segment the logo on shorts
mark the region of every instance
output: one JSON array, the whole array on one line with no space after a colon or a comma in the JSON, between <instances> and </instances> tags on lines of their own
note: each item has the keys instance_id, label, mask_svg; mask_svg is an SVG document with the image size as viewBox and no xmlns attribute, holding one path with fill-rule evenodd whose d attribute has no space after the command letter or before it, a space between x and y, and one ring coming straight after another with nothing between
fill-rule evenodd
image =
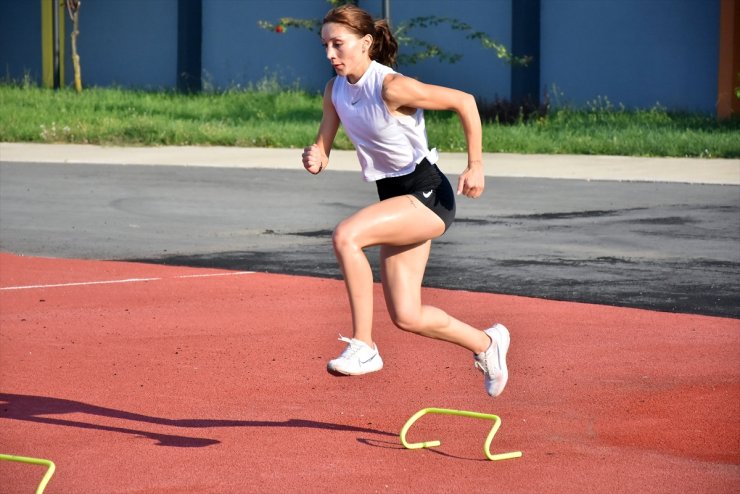
<instances>
[{"instance_id":1,"label":"logo on shorts","mask_svg":"<svg viewBox=\"0 0 740 494\"><path fill-rule=\"evenodd\" d=\"M427 192L423 192L422 194L425 199L427 199L432 195L433 191L434 190L431 190Z\"/></svg>"}]
</instances>

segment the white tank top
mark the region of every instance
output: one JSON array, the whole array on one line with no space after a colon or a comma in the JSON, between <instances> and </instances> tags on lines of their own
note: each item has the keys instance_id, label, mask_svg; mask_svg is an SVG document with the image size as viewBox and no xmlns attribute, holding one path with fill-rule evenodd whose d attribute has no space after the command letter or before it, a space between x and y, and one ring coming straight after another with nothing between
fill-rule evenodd
<instances>
[{"instance_id":1,"label":"white tank top","mask_svg":"<svg viewBox=\"0 0 740 494\"><path fill-rule=\"evenodd\" d=\"M418 109L414 115L393 116L382 99L383 81L386 75L397 73L392 69L373 60L366 72L356 84L350 84L345 76L336 76L332 91L332 101L345 130L356 149L361 166L364 180L375 181L384 178L401 176L411 173L419 162L427 157L432 164L438 161L437 149L429 150L423 110Z\"/></svg>"}]
</instances>

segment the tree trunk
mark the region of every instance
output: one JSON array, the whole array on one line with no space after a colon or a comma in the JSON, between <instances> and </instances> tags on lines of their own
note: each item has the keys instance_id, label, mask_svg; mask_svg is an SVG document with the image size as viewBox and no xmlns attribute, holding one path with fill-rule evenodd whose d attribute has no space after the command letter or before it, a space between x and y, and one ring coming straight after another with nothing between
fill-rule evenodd
<instances>
[{"instance_id":1,"label":"tree trunk","mask_svg":"<svg viewBox=\"0 0 740 494\"><path fill-rule=\"evenodd\" d=\"M67 2L69 13L73 23L73 27L71 35L71 44L72 58L74 73L74 85L76 92L80 93L82 90L80 60L77 50L77 38L79 34L79 10L81 2L77 1L68 1Z\"/></svg>"}]
</instances>

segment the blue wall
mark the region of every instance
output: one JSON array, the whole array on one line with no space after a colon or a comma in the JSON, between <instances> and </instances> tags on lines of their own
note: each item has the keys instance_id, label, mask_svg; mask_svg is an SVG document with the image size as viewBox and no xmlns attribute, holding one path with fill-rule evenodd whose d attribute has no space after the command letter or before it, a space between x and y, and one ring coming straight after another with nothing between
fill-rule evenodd
<instances>
[{"instance_id":1,"label":"blue wall","mask_svg":"<svg viewBox=\"0 0 740 494\"><path fill-rule=\"evenodd\" d=\"M289 29L285 34L277 34L258 27L259 19L276 23L280 17L309 18L322 18L330 6L325 1L267 0L206 0L203 4L203 67L205 84L220 88L242 86L275 77L283 84L291 84L297 81L306 88L316 90L322 89L331 74L331 66L325 61L320 39L315 33L300 29Z\"/></svg>"},{"instance_id":2,"label":"blue wall","mask_svg":"<svg viewBox=\"0 0 740 494\"><path fill-rule=\"evenodd\" d=\"M42 75L41 40L41 11L39 2L0 0L0 77L21 80L27 74L32 80L41 81Z\"/></svg>"},{"instance_id":3,"label":"blue wall","mask_svg":"<svg viewBox=\"0 0 740 494\"><path fill-rule=\"evenodd\" d=\"M551 93L554 86L559 102L581 106L601 96L613 104L649 108L658 103L669 108L714 112L717 91L719 11L720 0L541 0L541 89ZM274 77L284 84L297 83L310 91L320 91L332 73L316 34L294 28L280 36L257 27L258 20L277 21L279 17L321 18L330 5L323 0L203 0L203 30L202 65L205 89L242 87ZM85 87L115 85L149 88L175 88L177 81L177 0L87 0L81 6L79 48ZM465 55L457 64L429 61L398 68L401 72L430 83L453 86L489 100L510 97L510 67L473 41L465 40L463 34L445 27L411 32L419 37L441 44L446 51ZM40 0L0 0L0 75L20 80L27 72L34 80L41 81ZM394 25L412 17L430 15L455 17L511 47L511 0L391 0L391 18ZM360 0L360 5L379 17L383 0ZM66 77L68 84L72 75L68 55Z\"/></svg>"},{"instance_id":4,"label":"blue wall","mask_svg":"<svg viewBox=\"0 0 740 494\"><path fill-rule=\"evenodd\" d=\"M276 34L256 27L259 20L277 22L280 17L309 18L322 18L330 5L322 1L267 0L219 0L204 2L204 17L203 66L206 82L217 88L240 86L265 78L278 77L281 82L288 84L298 82L307 89L320 91L333 74L317 35L302 29L289 29L285 34ZM496 58L492 51L482 48L478 42L463 39L464 35L445 26L434 29L416 29L409 34L443 45L447 52L465 54L461 61L455 64L432 61L406 66L399 66L399 71L430 83L454 86L466 91L492 98L497 95L508 97L510 73L509 66ZM396 24L411 17L436 15L442 17L453 17L470 24L477 30L486 31L505 44L510 45L510 0L465 0L459 3L446 0L397 0L391 4L392 23ZM364 1L359 4L379 18L381 5L379 1Z\"/></svg>"},{"instance_id":5,"label":"blue wall","mask_svg":"<svg viewBox=\"0 0 740 494\"><path fill-rule=\"evenodd\" d=\"M177 0L90 0L82 2L80 10L80 34L78 38L78 49L81 59L83 84L89 86L102 86L117 85L149 88L172 87L176 86L177 44ZM71 78L71 72L67 71L67 78Z\"/></svg>"},{"instance_id":6,"label":"blue wall","mask_svg":"<svg viewBox=\"0 0 740 494\"><path fill-rule=\"evenodd\" d=\"M579 106L600 96L605 97L614 105L623 104L628 107L653 107L658 103L669 108L714 112L716 103L719 42L719 0L542 0L541 39L541 84L549 90L555 85L562 94L561 101Z\"/></svg>"},{"instance_id":7,"label":"blue wall","mask_svg":"<svg viewBox=\"0 0 740 494\"><path fill-rule=\"evenodd\" d=\"M176 83L177 43L177 0L89 0L82 2L80 10L80 34L78 38L78 50L81 60L83 86L107 86L114 85L150 88L174 87ZM41 18L41 0L0 0L0 62L1 76L19 80L27 73L40 84L42 77ZM60 14L65 18L67 43L65 47L65 78L68 85L73 79L69 38L72 28L66 9L60 7Z\"/></svg>"},{"instance_id":8,"label":"blue wall","mask_svg":"<svg viewBox=\"0 0 740 494\"><path fill-rule=\"evenodd\" d=\"M490 100L509 97L511 80L511 70L509 65L496 57L492 50L483 48L479 42L465 39L465 33L453 30L446 26L436 28L419 29L409 32L418 38L437 43L447 52L464 55L461 60L453 64L431 60L397 69L407 75L416 77L425 82L454 87ZM394 24L419 16L435 16L455 18L470 25L473 31L482 31L496 41L511 48L511 0L412 0L391 2L391 17ZM379 16L381 11L376 11L375 15ZM365 2L379 4L380 2Z\"/></svg>"}]
</instances>

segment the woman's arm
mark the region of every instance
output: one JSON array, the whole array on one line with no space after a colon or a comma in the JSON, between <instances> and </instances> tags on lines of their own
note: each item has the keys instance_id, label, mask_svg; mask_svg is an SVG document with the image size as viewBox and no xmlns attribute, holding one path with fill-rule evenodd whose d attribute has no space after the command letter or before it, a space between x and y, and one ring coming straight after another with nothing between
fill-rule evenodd
<instances>
[{"instance_id":1,"label":"woman's arm","mask_svg":"<svg viewBox=\"0 0 740 494\"><path fill-rule=\"evenodd\" d=\"M485 186L482 159L482 125L474 97L467 93L446 87L424 84L412 78L397 74L393 74L386 77L383 88L383 99L391 112L402 112L408 108L418 108L430 110L450 110L456 112L462 125L468 148L468 166L460 176L457 193L473 198L479 197L482 193Z\"/></svg>"},{"instance_id":2,"label":"woman's arm","mask_svg":"<svg viewBox=\"0 0 740 494\"><path fill-rule=\"evenodd\" d=\"M315 143L310 146L305 148L302 157L303 164L307 171L313 174L318 174L328 165L329 157L333 143L339 128L340 120L332 102L331 97L334 79L331 79L327 84L324 91L323 100L323 115Z\"/></svg>"}]
</instances>

